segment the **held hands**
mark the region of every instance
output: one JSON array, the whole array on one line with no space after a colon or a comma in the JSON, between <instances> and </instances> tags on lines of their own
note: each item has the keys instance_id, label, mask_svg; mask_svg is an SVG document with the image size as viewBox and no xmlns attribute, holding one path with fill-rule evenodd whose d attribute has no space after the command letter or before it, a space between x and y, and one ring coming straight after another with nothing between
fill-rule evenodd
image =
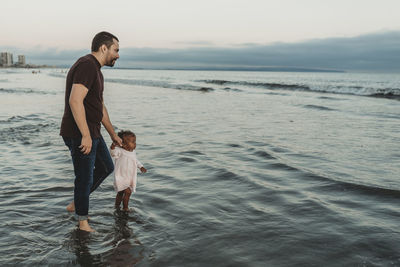
<instances>
[{"instance_id":1,"label":"held hands","mask_svg":"<svg viewBox=\"0 0 400 267\"><path fill-rule=\"evenodd\" d=\"M147 171L147 169L143 167L141 167L140 170L142 173L146 173Z\"/></svg>"},{"instance_id":2,"label":"held hands","mask_svg":"<svg viewBox=\"0 0 400 267\"><path fill-rule=\"evenodd\" d=\"M111 138L113 142L111 146L111 149L114 149L116 145L117 146L122 147L122 140L118 135L114 133L111 137Z\"/></svg>"},{"instance_id":3,"label":"held hands","mask_svg":"<svg viewBox=\"0 0 400 267\"><path fill-rule=\"evenodd\" d=\"M89 154L91 150L92 146L92 140L90 135L86 136L83 136L81 140L81 145L78 147L80 148L82 153L85 155Z\"/></svg>"}]
</instances>

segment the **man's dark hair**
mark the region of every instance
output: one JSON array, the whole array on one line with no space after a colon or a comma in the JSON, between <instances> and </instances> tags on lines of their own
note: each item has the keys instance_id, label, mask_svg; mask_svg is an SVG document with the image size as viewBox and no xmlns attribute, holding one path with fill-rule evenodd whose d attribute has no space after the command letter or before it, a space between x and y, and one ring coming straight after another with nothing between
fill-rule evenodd
<instances>
[{"instance_id":1,"label":"man's dark hair","mask_svg":"<svg viewBox=\"0 0 400 267\"><path fill-rule=\"evenodd\" d=\"M114 43L113 39L117 40L119 42L118 38L112 34L108 32L103 31L95 35L95 36L92 41L91 51L93 52L97 52L102 45L105 44L107 47L108 49Z\"/></svg>"},{"instance_id":2,"label":"man's dark hair","mask_svg":"<svg viewBox=\"0 0 400 267\"><path fill-rule=\"evenodd\" d=\"M118 136L122 139L125 137L130 136L136 137L136 136L132 131L126 130L120 130L122 131L118 132Z\"/></svg>"}]
</instances>

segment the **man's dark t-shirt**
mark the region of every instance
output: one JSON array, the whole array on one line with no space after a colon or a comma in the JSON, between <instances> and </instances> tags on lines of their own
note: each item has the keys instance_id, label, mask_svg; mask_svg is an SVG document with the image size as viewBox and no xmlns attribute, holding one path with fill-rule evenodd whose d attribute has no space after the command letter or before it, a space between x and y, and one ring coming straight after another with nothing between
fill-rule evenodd
<instances>
[{"instance_id":1,"label":"man's dark t-shirt","mask_svg":"<svg viewBox=\"0 0 400 267\"><path fill-rule=\"evenodd\" d=\"M77 138L81 137L81 133L75 121L69 104L69 100L72 87L73 84L82 84L89 90L83 102L85 110L87 123L91 136L91 138L97 138L101 136L100 130L101 126L101 121L103 117L103 101L104 79L100 70L101 65L93 55L89 54L78 59L74 65L69 70L66 81L65 102L65 107L61 125L60 135L64 137L70 137Z\"/></svg>"}]
</instances>

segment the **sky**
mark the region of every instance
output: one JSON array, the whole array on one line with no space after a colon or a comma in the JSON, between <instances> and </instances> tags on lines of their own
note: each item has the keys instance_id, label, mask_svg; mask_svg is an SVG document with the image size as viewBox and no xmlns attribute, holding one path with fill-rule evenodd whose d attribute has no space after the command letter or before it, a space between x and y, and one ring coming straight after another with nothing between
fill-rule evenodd
<instances>
[{"instance_id":1,"label":"sky","mask_svg":"<svg viewBox=\"0 0 400 267\"><path fill-rule=\"evenodd\" d=\"M397 44L400 30L400 1L396 0L250 0L204 0L200 1L186 0L117 0L99 1L9 0L2 0L0 20L0 50L27 54L27 61L42 62L45 58L51 63L68 65L81 53L89 52L91 40L96 33L103 30L110 31L120 39L121 57L120 66L134 67L157 66L203 66L211 64L221 66L282 66L336 69L378 69L385 65L387 69L400 69L387 53L394 52L393 43ZM336 51L346 59L345 55L372 56L369 52L379 50L375 56L385 54L387 62L374 67L369 58L357 58L361 63L351 65L328 61L332 53ZM317 49L320 60L312 60L313 64L304 60L311 49ZM364 50L359 52L360 44ZM361 64L364 59L365 67Z\"/></svg>"}]
</instances>

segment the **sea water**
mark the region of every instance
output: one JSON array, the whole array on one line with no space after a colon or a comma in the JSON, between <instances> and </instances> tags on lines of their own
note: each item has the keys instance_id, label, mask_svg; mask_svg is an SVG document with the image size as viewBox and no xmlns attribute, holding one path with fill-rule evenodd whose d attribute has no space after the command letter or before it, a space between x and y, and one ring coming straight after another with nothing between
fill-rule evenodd
<instances>
[{"instance_id":1,"label":"sea water","mask_svg":"<svg viewBox=\"0 0 400 267\"><path fill-rule=\"evenodd\" d=\"M115 130L129 129L137 134L137 155L149 172L139 175L137 191L130 200L131 213L124 213L114 210L113 176L108 177L90 199L90 223L97 233L87 234L77 230L77 220L64 209L73 198L74 175L70 155L59 134L59 126L63 112L66 69L42 69L38 73L23 69L0 69L0 261L2 266L20 265L107 266L400 266L400 181L400 78L397 74L188 71L103 69L105 84L104 99ZM106 143L111 144L108 134L103 130Z\"/></svg>"}]
</instances>

